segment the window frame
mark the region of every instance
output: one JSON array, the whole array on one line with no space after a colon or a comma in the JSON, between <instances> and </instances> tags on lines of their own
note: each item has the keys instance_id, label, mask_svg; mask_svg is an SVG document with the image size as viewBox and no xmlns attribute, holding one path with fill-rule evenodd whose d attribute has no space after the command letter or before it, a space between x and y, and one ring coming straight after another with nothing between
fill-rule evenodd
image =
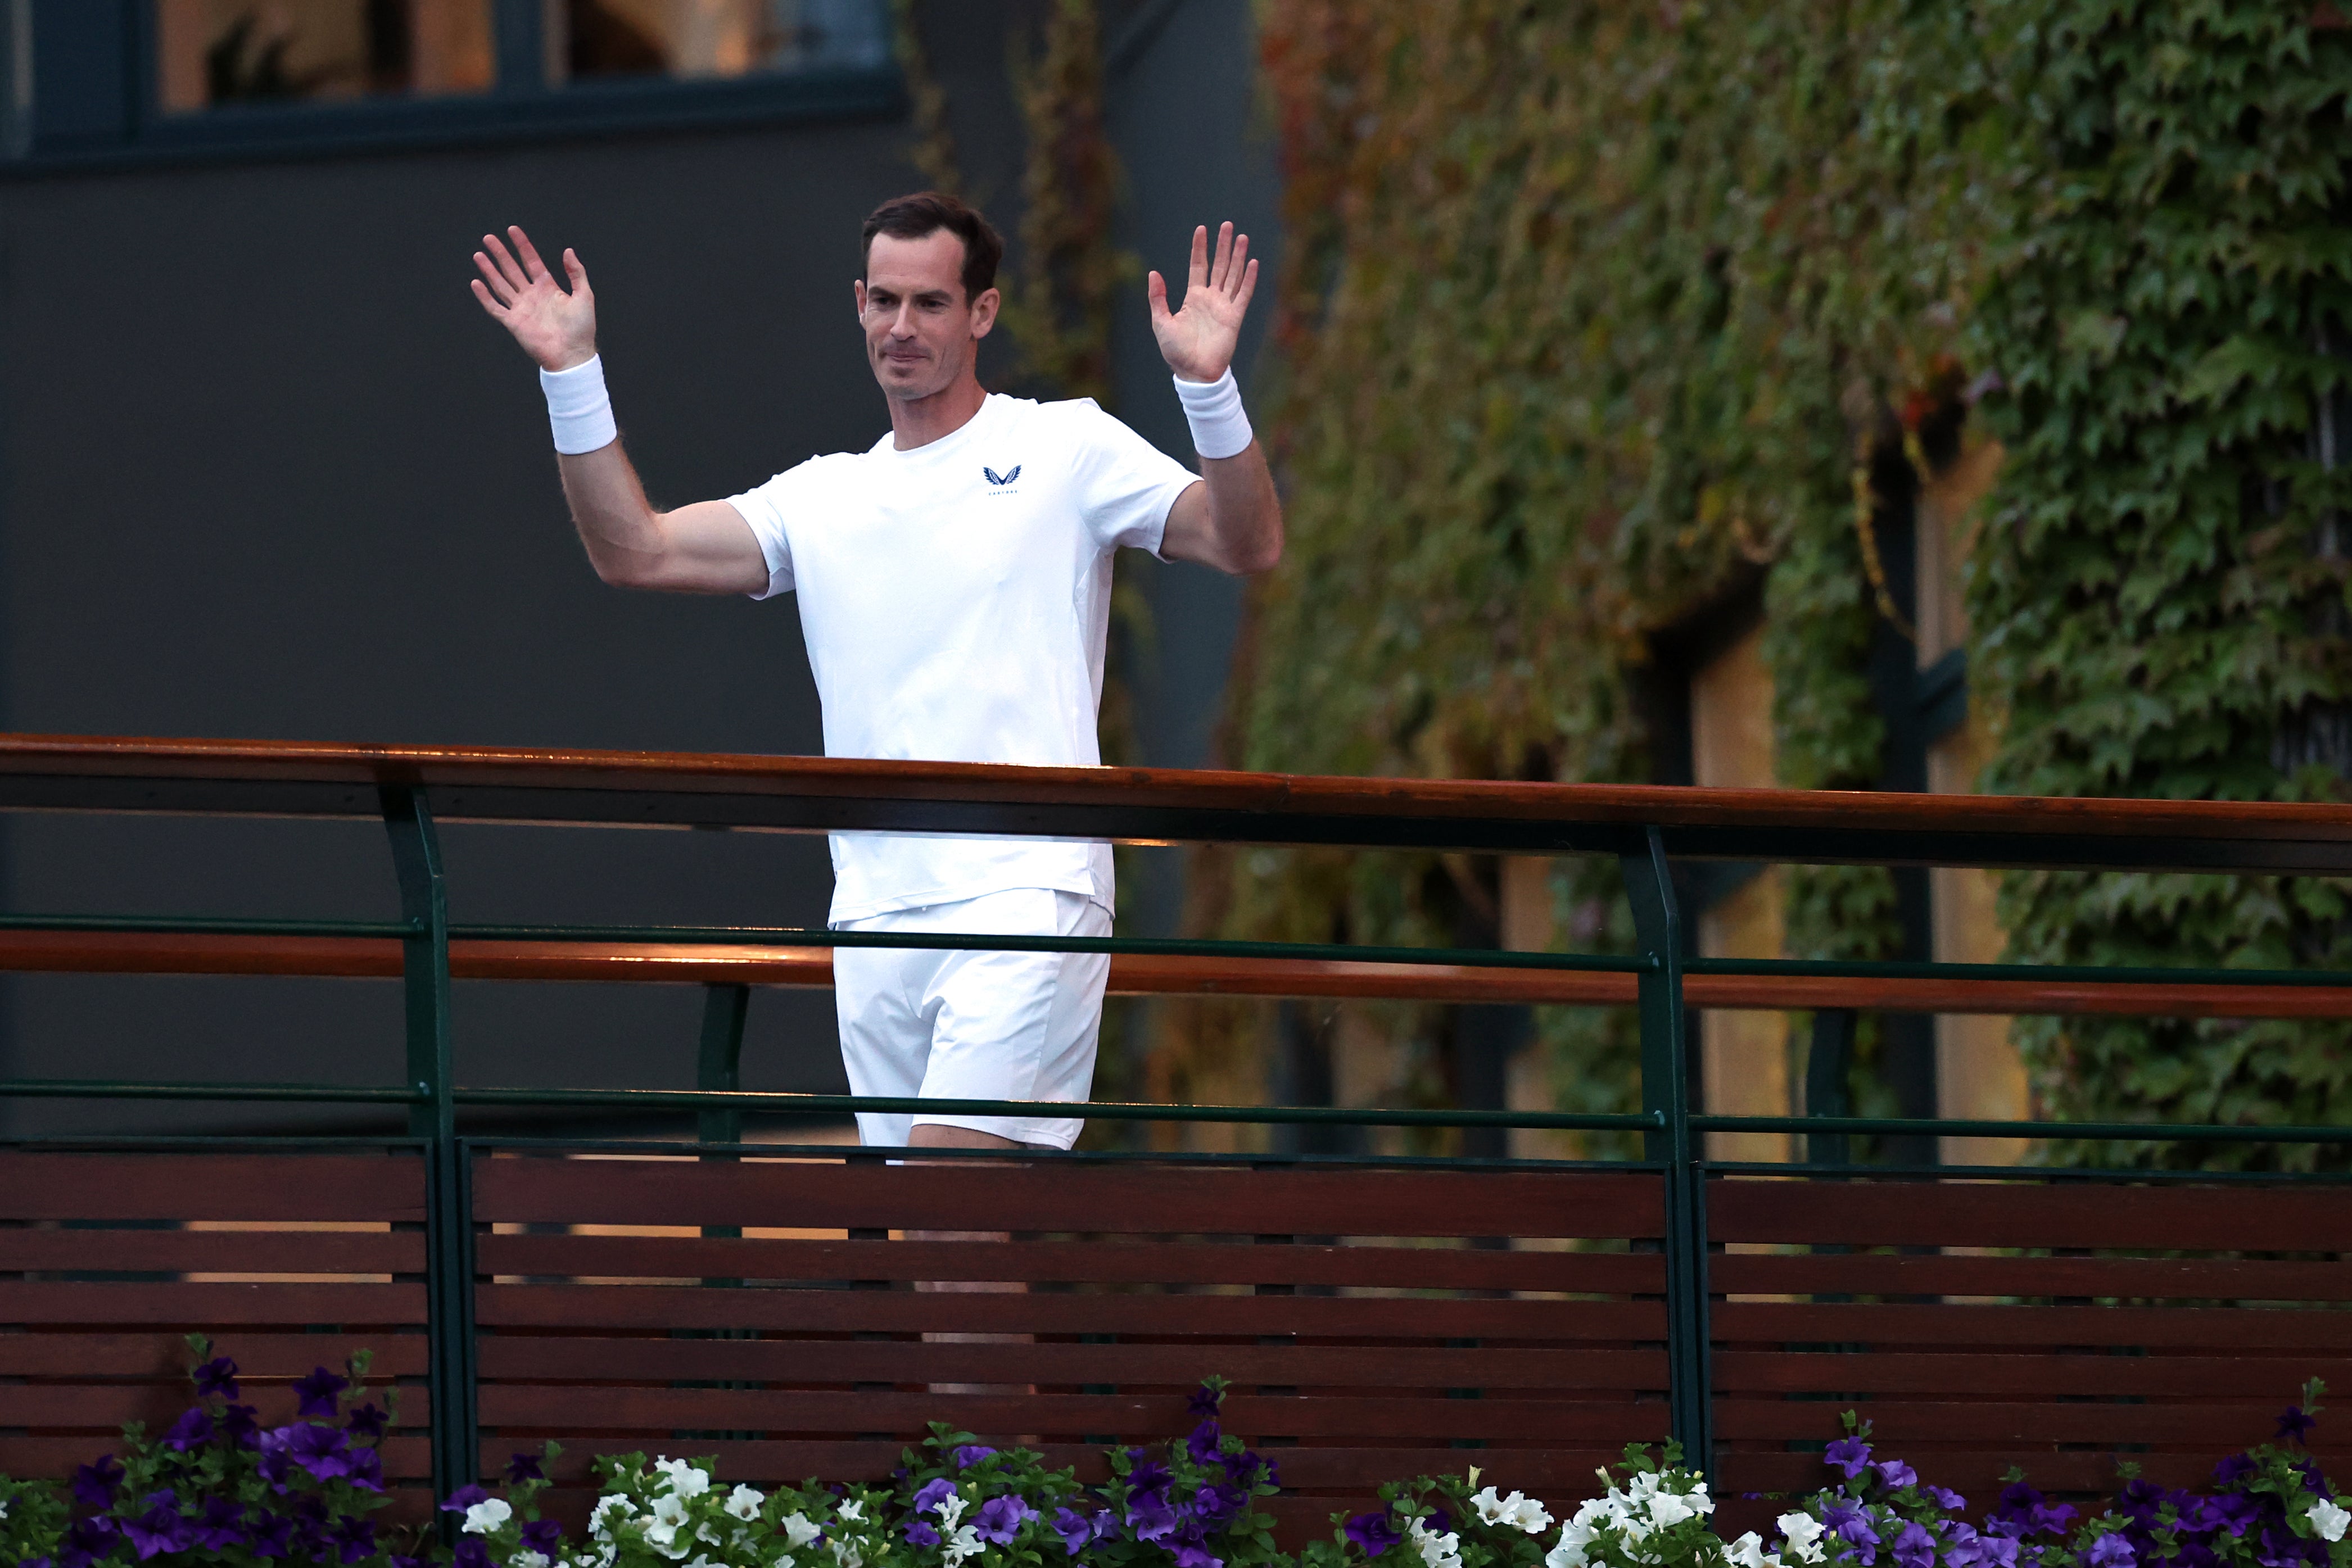
<instances>
[{"instance_id":1,"label":"window frame","mask_svg":"<svg viewBox=\"0 0 2352 1568\"><path fill-rule=\"evenodd\" d=\"M491 89L477 94L211 108L195 113L162 110L156 0L0 0L0 175L96 167L343 154L376 151L823 120L901 116L908 104L902 76L894 59L871 68L833 68L726 78L635 78L551 84L544 76L543 0L490 0L497 78Z\"/></svg>"}]
</instances>

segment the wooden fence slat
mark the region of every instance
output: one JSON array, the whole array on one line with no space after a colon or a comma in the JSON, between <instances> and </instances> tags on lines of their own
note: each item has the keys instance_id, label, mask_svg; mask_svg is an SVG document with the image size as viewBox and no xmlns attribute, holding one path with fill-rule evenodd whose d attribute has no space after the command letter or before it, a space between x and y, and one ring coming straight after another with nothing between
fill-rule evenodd
<instances>
[{"instance_id":1,"label":"wooden fence slat","mask_svg":"<svg viewBox=\"0 0 2352 1568\"><path fill-rule=\"evenodd\" d=\"M480 1390L481 1420L486 1427L582 1431L705 1429L841 1434L885 1429L920 1437L930 1419L982 1433L1164 1432L1189 1431L1183 1396L994 1395L804 1390L677 1389L602 1386L559 1387L489 1383ZM1234 1431L1294 1437L1354 1437L1389 1429L1423 1439L1444 1437L1607 1438L1624 1426L1624 1401L1363 1397L1265 1397L1230 1395L1223 1415Z\"/></svg>"},{"instance_id":2,"label":"wooden fence slat","mask_svg":"<svg viewBox=\"0 0 2352 1568\"><path fill-rule=\"evenodd\" d=\"M2025 1258L1869 1254L1831 1255L1727 1254L1715 1258L1710 1266L1710 1288L1731 1293L1774 1294L1811 1293L2060 1297L2110 1297L2263 1301L2352 1301L2352 1265L2260 1260L2158 1260L2118 1258Z\"/></svg>"},{"instance_id":3,"label":"wooden fence slat","mask_svg":"<svg viewBox=\"0 0 2352 1568\"><path fill-rule=\"evenodd\" d=\"M127 1422L144 1421L155 1431L175 1420L194 1402L185 1382L166 1384L38 1383L0 1385L0 1427L91 1429L112 1434ZM298 1402L290 1388L263 1385L245 1391L264 1426L285 1424L297 1416ZM401 1428L421 1429L429 1425L429 1396L424 1386L409 1385L400 1391L398 1416Z\"/></svg>"},{"instance_id":4,"label":"wooden fence slat","mask_svg":"<svg viewBox=\"0 0 2352 1568\"><path fill-rule=\"evenodd\" d=\"M486 1328L734 1329L807 1333L967 1331L1046 1333L1114 1333L1195 1342L1202 1337L1265 1335L1433 1340L1463 1338L1533 1343L1664 1339L1664 1313L1659 1301L1229 1295L1200 1293L1076 1292L992 1294L648 1285L485 1284L478 1291L478 1321Z\"/></svg>"},{"instance_id":5,"label":"wooden fence slat","mask_svg":"<svg viewBox=\"0 0 2352 1568\"><path fill-rule=\"evenodd\" d=\"M1707 1188L1710 1241L1824 1244L2142 1249L2164 1251L2273 1250L2305 1253L2352 1250L2352 1193L2339 1186L2310 1189L2222 1187L2013 1183L1816 1182L1719 1179Z\"/></svg>"},{"instance_id":6,"label":"wooden fence slat","mask_svg":"<svg viewBox=\"0 0 2352 1568\"><path fill-rule=\"evenodd\" d=\"M0 1191L7 1194L7 1218L19 1220L363 1220L420 1222L425 1218L425 1172L421 1157L414 1155L373 1155L232 1154L86 1154L0 1151Z\"/></svg>"},{"instance_id":7,"label":"wooden fence slat","mask_svg":"<svg viewBox=\"0 0 2352 1568\"><path fill-rule=\"evenodd\" d=\"M1484 1235L1654 1237L1664 1228L1658 1178L1639 1174L1400 1170L1228 1170L1116 1166L1090 1167L1077 1179L1051 1167L1009 1168L989 1164L894 1166L797 1161L719 1163L572 1160L525 1157L478 1159L474 1180L476 1215L480 1220L643 1225L783 1226L811 1228L899 1227L1118 1234L1299 1234L1456 1238L1475 1233L1482 1218L1494 1226Z\"/></svg>"},{"instance_id":8,"label":"wooden fence slat","mask_svg":"<svg viewBox=\"0 0 2352 1568\"><path fill-rule=\"evenodd\" d=\"M318 1323L387 1325L394 1332L415 1332L424 1320L426 1291L420 1283L141 1282L120 1283L0 1281L0 1322L43 1325L169 1324L193 1331L237 1330L249 1326Z\"/></svg>"},{"instance_id":9,"label":"wooden fence slat","mask_svg":"<svg viewBox=\"0 0 2352 1568\"><path fill-rule=\"evenodd\" d=\"M478 1352L481 1377L507 1381L592 1379L596 1382L718 1379L759 1382L956 1382L1192 1385L1212 1371L1239 1382L1419 1388L1479 1386L1488 1389L1652 1389L1664 1386L1664 1351L1384 1348L1373 1353L1352 1347L1140 1345L827 1343L820 1346L796 1340L677 1340L534 1336L484 1338Z\"/></svg>"},{"instance_id":10,"label":"wooden fence slat","mask_svg":"<svg viewBox=\"0 0 2352 1568\"><path fill-rule=\"evenodd\" d=\"M1734 1301L1717 1304L1711 1318L1714 1336L1721 1342L1847 1343L1942 1348L1963 1344L1992 1346L2117 1345L2206 1349L2226 1345L2240 1352L2260 1350L2341 1355L2352 1347L2352 1312L2342 1309L2103 1305Z\"/></svg>"},{"instance_id":11,"label":"wooden fence slat","mask_svg":"<svg viewBox=\"0 0 2352 1568\"><path fill-rule=\"evenodd\" d=\"M305 1274L383 1274L420 1272L426 1266L424 1237L418 1232L212 1231L91 1228L51 1229L0 1228L0 1270L49 1272L179 1272Z\"/></svg>"},{"instance_id":12,"label":"wooden fence slat","mask_svg":"<svg viewBox=\"0 0 2352 1568\"><path fill-rule=\"evenodd\" d=\"M35 1333L0 1334L0 1377L175 1377L185 1372L190 1357L184 1336L171 1333ZM261 1379L297 1377L321 1364L339 1373L354 1351L371 1351L371 1379L425 1375L428 1359L422 1334L238 1334L220 1349L234 1357L247 1388L262 1386Z\"/></svg>"},{"instance_id":13,"label":"wooden fence slat","mask_svg":"<svg viewBox=\"0 0 2352 1568\"><path fill-rule=\"evenodd\" d=\"M1744 1352L1718 1349L1712 1357L1717 1393L1810 1393L1828 1389L1867 1390L1871 1396L1939 1395L2159 1396L2167 1400L2201 1397L2242 1400L2274 1385L2286 1404L2306 1376L2316 1375L2339 1387L2352 1373L2352 1360L2261 1359L2223 1356L2120 1356L2105 1354L2032 1354L2011 1350L2000 1354L1809 1354L1791 1352Z\"/></svg>"},{"instance_id":14,"label":"wooden fence slat","mask_svg":"<svg viewBox=\"0 0 2352 1568\"><path fill-rule=\"evenodd\" d=\"M1823 1411L1851 1407L1875 1423L1875 1438L1890 1452L1906 1452L1896 1445L1917 1442L2000 1444L2014 1447L2021 1455L2051 1444L2205 1444L2209 1453L2224 1452L2239 1433L2249 1442L2267 1439L2281 1406L2279 1399L2244 1390L2236 1401L2209 1400L2174 1405L2140 1402L2117 1404L2005 1401L1851 1399L1832 1404L1733 1397L1717 1398L1715 1405L1716 1431L1726 1440L1832 1436Z\"/></svg>"},{"instance_id":15,"label":"wooden fence slat","mask_svg":"<svg viewBox=\"0 0 2352 1568\"><path fill-rule=\"evenodd\" d=\"M509 1234L481 1237L476 1249L483 1274L658 1279L1014 1281L1046 1282L1271 1284L1538 1291L1591 1293L1647 1292L1663 1290L1664 1266L1659 1255L1523 1252L1466 1249L1073 1242L817 1241Z\"/></svg>"}]
</instances>

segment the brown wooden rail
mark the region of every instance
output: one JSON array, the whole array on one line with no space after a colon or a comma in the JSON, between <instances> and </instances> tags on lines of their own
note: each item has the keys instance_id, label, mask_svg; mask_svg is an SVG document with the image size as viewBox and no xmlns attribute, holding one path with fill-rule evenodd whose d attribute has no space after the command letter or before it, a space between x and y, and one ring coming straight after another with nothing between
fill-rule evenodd
<instances>
[{"instance_id":1,"label":"brown wooden rail","mask_svg":"<svg viewBox=\"0 0 2352 1568\"><path fill-rule=\"evenodd\" d=\"M1135 768L1032 768L987 765L782 757L0 735L0 809L130 810L374 818L384 788L418 787L439 820L725 828L796 831L866 829L1096 836L1136 841L1293 842L1547 852L1642 853L1654 829L1670 856L1744 860L2352 873L2352 807L2277 803L2013 798L1310 777Z\"/></svg>"},{"instance_id":2,"label":"brown wooden rail","mask_svg":"<svg viewBox=\"0 0 2352 1568\"><path fill-rule=\"evenodd\" d=\"M2352 1017L2352 988L1982 979L1688 976L1684 982L1688 1006L1712 1009L1801 1010L1832 1008L1910 1012L2257 1018ZM1110 989L1119 995L1202 995L1587 1006L1633 1006L1636 982L1633 975L1339 961L1120 955L1112 958ZM396 978L403 973L400 943L391 938L21 931L0 931L0 971ZM833 983L829 948L457 939L451 943L451 976L462 979L728 984L824 988Z\"/></svg>"}]
</instances>

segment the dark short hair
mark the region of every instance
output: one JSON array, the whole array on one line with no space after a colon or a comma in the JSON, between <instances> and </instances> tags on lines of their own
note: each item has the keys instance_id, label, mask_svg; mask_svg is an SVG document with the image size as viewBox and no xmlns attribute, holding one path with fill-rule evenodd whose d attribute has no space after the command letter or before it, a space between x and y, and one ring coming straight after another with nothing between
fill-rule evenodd
<instances>
[{"instance_id":1,"label":"dark short hair","mask_svg":"<svg viewBox=\"0 0 2352 1568\"><path fill-rule=\"evenodd\" d=\"M961 277L968 303L993 286L1004 246L1003 238L982 213L956 197L933 190L894 198L875 209L865 221L862 233L862 270L870 264L871 246L877 234L906 240L919 239L945 228L962 241L964 253Z\"/></svg>"}]
</instances>

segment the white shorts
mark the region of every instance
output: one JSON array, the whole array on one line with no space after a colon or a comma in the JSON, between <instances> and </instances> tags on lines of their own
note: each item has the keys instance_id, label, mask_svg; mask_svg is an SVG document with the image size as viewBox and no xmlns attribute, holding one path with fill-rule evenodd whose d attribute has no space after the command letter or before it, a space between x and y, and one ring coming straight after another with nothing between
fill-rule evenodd
<instances>
[{"instance_id":1,"label":"white shorts","mask_svg":"<svg viewBox=\"0 0 2352 1568\"><path fill-rule=\"evenodd\" d=\"M858 1095L982 1100L1087 1101L1090 1094L1108 965L1104 954L975 951L844 946L834 950L835 988L843 1056L851 1092ZM1110 912L1080 894L1046 889L1017 889L838 923L841 930L1106 937L1112 928ZM860 1137L866 1145L903 1146L916 1124L962 1126L1027 1144L1067 1149L1082 1129L1083 1120L859 1113Z\"/></svg>"}]
</instances>

